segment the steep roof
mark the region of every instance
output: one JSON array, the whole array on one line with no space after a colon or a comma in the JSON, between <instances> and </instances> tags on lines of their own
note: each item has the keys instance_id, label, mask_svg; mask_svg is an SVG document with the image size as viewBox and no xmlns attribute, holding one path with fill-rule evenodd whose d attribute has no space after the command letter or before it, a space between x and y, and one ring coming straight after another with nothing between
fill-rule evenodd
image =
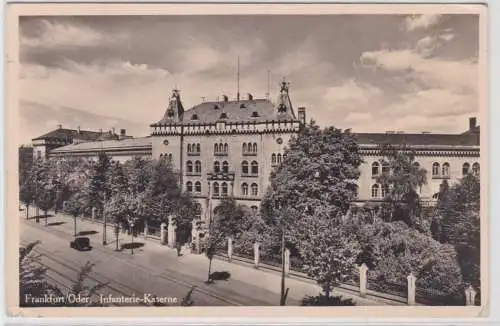
<instances>
[{"instance_id":1,"label":"steep roof","mask_svg":"<svg viewBox=\"0 0 500 326\"><path fill-rule=\"evenodd\" d=\"M480 146L480 139L479 134L466 133L462 134L436 134L428 133L430 134L423 133L419 134L403 133L353 133L357 137L359 145L367 145L390 144L400 145L423 146Z\"/></svg>"},{"instance_id":2,"label":"steep roof","mask_svg":"<svg viewBox=\"0 0 500 326\"><path fill-rule=\"evenodd\" d=\"M99 132L80 130L81 131L71 129L59 128L31 140L52 140L50 139L60 140L71 141L75 138L85 140L95 140L102 134Z\"/></svg>"},{"instance_id":3,"label":"steep roof","mask_svg":"<svg viewBox=\"0 0 500 326\"><path fill-rule=\"evenodd\" d=\"M294 116L290 111L278 113L273 103L266 99L254 99L247 100L220 102L203 102L184 112L182 124L203 123L213 123L221 120L229 122L240 122L255 121L259 122L264 121L294 120ZM158 124L165 123L162 119Z\"/></svg>"},{"instance_id":4,"label":"steep roof","mask_svg":"<svg viewBox=\"0 0 500 326\"><path fill-rule=\"evenodd\" d=\"M105 149L109 150L114 149L121 149L142 147L146 148L152 146L152 142L150 136L147 137L131 138L120 140L110 140L90 142L86 142L78 144L72 144L60 147L51 151L53 153L65 152L70 151L83 151L96 150L96 151Z\"/></svg>"}]
</instances>

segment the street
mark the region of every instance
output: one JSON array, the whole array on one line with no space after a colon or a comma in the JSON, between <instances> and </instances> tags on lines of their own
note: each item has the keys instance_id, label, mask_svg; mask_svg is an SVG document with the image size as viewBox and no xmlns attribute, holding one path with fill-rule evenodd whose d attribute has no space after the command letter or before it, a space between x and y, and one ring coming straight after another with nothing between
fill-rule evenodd
<instances>
[{"instance_id":1,"label":"street","mask_svg":"<svg viewBox=\"0 0 500 326\"><path fill-rule=\"evenodd\" d=\"M108 246L102 246L102 225L77 218L77 229L90 239L92 250L79 252L68 245L73 238L73 218L60 214L49 217L47 227L43 218L36 224L34 219L26 220L24 210L19 216L22 221L20 234L21 246L40 239L41 243L35 250L42 255L41 263L48 268L48 281L63 288L71 286L76 279L81 268L87 261L95 264L93 271L90 275L90 281L108 284L100 291L104 296L121 297L150 297L167 298L168 305L179 305L192 286L197 286L191 298L196 306L225 306L229 305L258 306L278 305L280 297L280 278L279 274L214 259L212 265L212 271L227 271L231 275L228 281L216 281L212 284L205 284L208 274L208 259L202 255L188 254L178 257L175 250L159 244L157 240L145 240L141 237L136 237L133 242L144 246L134 249L134 255L130 249L115 251L115 238L110 225L107 234ZM316 284L296 279L287 279L287 285L290 289L287 305L299 305L304 295L317 295L320 289ZM359 297L353 297L357 305L384 305L382 303ZM119 244L131 244L131 236L120 233ZM353 294L335 293L349 297Z\"/></svg>"}]
</instances>

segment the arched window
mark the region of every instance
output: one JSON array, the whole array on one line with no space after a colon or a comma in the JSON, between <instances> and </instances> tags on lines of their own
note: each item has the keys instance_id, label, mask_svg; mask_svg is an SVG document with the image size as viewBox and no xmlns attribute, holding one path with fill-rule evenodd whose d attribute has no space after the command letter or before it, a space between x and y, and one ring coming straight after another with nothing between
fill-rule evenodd
<instances>
[{"instance_id":1,"label":"arched window","mask_svg":"<svg viewBox=\"0 0 500 326\"><path fill-rule=\"evenodd\" d=\"M200 193L201 193L201 182L197 181L195 184L195 192Z\"/></svg>"},{"instance_id":2,"label":"arched window","mask_svg":"<svg viewBox=\"0 0 500 326\"><path fill-rule=\"evenodd\" d=\"M226 182L223 182L221 185L221 195L223 196L227 196L228 194L228 186Z\"/></svg>"},{"instance_id":3,"label":"arched window","mask_svg":"<svg viewBox=\"0 0 500 326\"><path fill-rule=\"evenodd\" d=\"M223 143L220 143L219 146L219 152L223 152L224 151L224 147Z\"/></svg>"},{"instance_id":4,"label":"arched window","mask_svg":"<svg viewBox=\"0 0 500 326\"><path fill-rule=\"evenodd\" d=\"M187 149L188 152L191 152L191 144L188 144Z\"/></svg>"},{"instance_id":5,"label":"arched window","mask_svg":"<svg viewBox=\"0 0 500 326\"><path fill-rule=\"evenodd\" d=\"M442 169L442 176L445 177L449 177L450 173L450 167L449 163L445 162L444 164L443 162Z\"/></svg>"},{"instance_id":6,"label":"arched window","mask_svg":"<svg viewBox=\"0 0 500 326\"><path fill-rule=\"evenodd\" d=\"M219 185L216 181L214 184L213 182L213 195L215 196L219 196Z\"/></svg>"},{"instance_id":7,"label":"arched window","mask_svg":"<svg viewBox=\"0 0 500 326\"><path fill-rule=\"evenodd\" d=\"M248 174L249 172L249 168L248 163L247 161L243 161L241 165L242 170L242 174Z\"/></svg>"},{"instance_id":8,"label":"arched window","mask_svg":"<svg viewBox=\"0 0 500 326\"><path fill-rule=\"evenodd\" d=\"M195 172L197 173L201 173L201 163L200 161L196 161L195 164Z\"/></svg>"},{"instance_id":9,"label":"arched window","mask_svg":"<svg viewBox=\"0 0 500 326\"><path fill-rule=\"evenodd\" d=\"M251 166L251 173L254 174L258 174L258 163L256 161L252 161Z\"/></svg>"},{"instance_id":10,"label":"arched window","mask_svg":"<svg viewBox=\"0 0 500 326\"><path fill-rule=\"evenodd\" d=\"M199 154L201 152L201 148L200 144L197 144L196 146L196 150Z\"/></svg>"},{"instance_id":11,"label":"arched window","mask_svg":"<svg viewBox=\"0 0 500 326\"><path fill-rule=\"evenodd\" d=\"M276 154L273 153L272 155L272 159L271 162L272 160L272 165L275 165L277 163L277 159Z\"/></svg>"},{"instance_id":12,"label":"arched window","mask_svg":"<svg viewBox=\"0 0 500 326\"><path fill-rule=\"evenodd\" d=\"M219 147L218 144L214 144L214 153L217 153L219 151Z\"/></svg>"},{"instance_id":13,"label":"arched window","mask_svg":"<svg viewBox=\"0 0 500 326\"><path fill-rule=\"evenodd\" d=\"M193 171L193 165L192 161L187 161L186 165L187 171L187 173L192 173Z\"/></svg>"},{"instance_id":14,"label":"arched window","mask_svg":"<svg viewBox=\"0 0 500 326\"><path fill-rule=\"evenodd\" d=\"M192 192L193 190L193 185L191 181L188 181L186 184L186 188L187 192Z\"/></svg>"},{"instance_id":15,"label":"arched window","mask_svg":"<svg viewBox=\"0 0 500 326\"><path fill-rule=\"evenodd\" d=\"M415 162L411 165L413 165L413 167L418 168L416 169L420 168L420 164L417 162Z\"/></svg>"},{"instance_id":16,"label":"arched window","mask_svg":"<svg viewBox=\"0 0 500 326\"><path fill-rule=\"evenodd\" d=\"M254 182L251 186L252 196L258 196L258 185L255 183Z\"/></svg>"},{"instance_id":17,"label":"arched window","mask_svg":"<svg viewBox=\"0 0 500 326\"><path fill-rule=\"evenodd\" d=\"M245 153L247 152L247 147L246 143L243 143L242 148L242 152Z\"/></svg>"},{"instance_id":18,"label":"arched window","mask_svg":"<svg viewBox=\"0 0 500 326\"><path fill-rule=\"evenodd\" d=\"M277 162L279 165L282 161L282 156L279 152L277 155Z\"/></svg>"},{"instance_id":19,"label":"arched window","mask_svg":"<svg viewBox=\"0 0 500 326\"><path fill-rule=\"evenodd\" d=\"M169 161L172 161L173 157L174 156L170 153L169 152L168 157Z\"/></svg>"},{"instance_id":20,"label":"arched window","mask_svg":"<svg viewBox=\"0 0 500 326\"><path fill-rule=\"evenodd\" d=\"M435 162L434 162L432 166L432 174L433 176L437 176L439 175L440 165L439 163Z\"/></svg>"},{"instance_id":21,"label":"arched window","mask_svg":"<svg viewBox=\"0 0 500 326\"><path fill-rule=\"evenodd\" d=\"M257 143L254 143L253 146L252 151L255 153L257 153Z\"/></svg>"},{"instance_id":22,"label":"arched window","mask_svg":"<svg viewBox=\"0 0 500 326\"><path fill-rule=\"evenodd\" d=\"M462 173L464 176L468 174L470 170L470 164L468 163L464 163L462 169Z\"/></svg>"},{"instance_id":23,"label":"arched window","mask_svg":"<svg viewBox=\"0 0 500 326\"><path fill-rule=\"evenodd\" d=\"M480 173L480 167L479 162L478 164L477 162L472 165L472 172L474 176L478 177Z\"/></svg>"},{"instance_id":24,"label":"arched window","mask_svg":"<svg viewBox=\"0 0 500 326\"><path fill-rule=\"evenodd\" d=\"M222 172L227 173L229 172L229 165L227 161L224 161L222 167Z\"/></svg>"},{"instance_id":25,"label":"arched window","mask_svg":"<svg viewBox=\"0 0 500 326\"><path fill-rule=\"evenodd\" d=\"M228 151L228 145L226 142L224 145L224 153L227 153Z\"/></svg>"},{"instance_id":26,"label":"arched window","mask_svg":"<svg viewBox=\"0 0 500 326\"><path fill-rule=\"evenodd\" d=\"M354 186L354 198L358 199L357 198L359 197L359 187L356 183Z\"/></svg>"},{"instance_id":27,"label":"arched window","mask_svg":"<svg viewBox=\"0 0 500 326\"><path fill-rule=\"evenodd\" d=\"M251 205L251 210L253 215L257 214L258 210L258 207L254 205L252 207Z\"/></svg>"},{"instance_id":28,"label":"arched window","mask_svg":"<svg viewBox=\"0 0 500 326\"><path fill-rule=\"evenodd\" d=\"M214 161L214 171L215 173L219 173L220 171L220 164L217 160L215 163Z\"/></svg>"},{"instance_id":29,"label":"arched window","mask_svg":"<svg viewBox=\"0 0 500 326\"><path fill-rule=\"evenodd\" d=\"M241 192L243 196L247 196L248 194L248 184L244 183L241 186Z\"/></svg>"},{"instance_id":30,"label":"arched window","mask_svg":"<svg viewBox=\"0 0 500 326\"><path fill-rule=\"evenodd\" d=\"M378 176L380 172L379 170L380 166L378 162L374 162L373 164L372 162L372 176Z\"/></svg>"},{"instance_id":31,"label":"arched window","mask_svg":"<svg viewBox=\"0 0 500 326\"><path fill-rule=\"evenodd\" d=\"M388 174L390 171L390 166L388 162L383 162L382 165L382 174Z\"/></svg>"},{"instance_id":32,"label":"arched window","mask_svg":"<svg viewBox=\"0 0 500 326\"><path fill-rule=\"evenodd\" d=\"M372 198L378 198L379 196L379 186L378 184L374 184L371 189L371 194Z\"/></svg>"},{"instance_id":33,"label":"arched window","mask_svg":"<svg viewBox=\"0 0 500 326\"><path fill-rule=\"evenodd\" d=\"M201 217L202 209L201 204L197 203L195 203L195 218L200 219Z\"/></svg>"}]
</instances>

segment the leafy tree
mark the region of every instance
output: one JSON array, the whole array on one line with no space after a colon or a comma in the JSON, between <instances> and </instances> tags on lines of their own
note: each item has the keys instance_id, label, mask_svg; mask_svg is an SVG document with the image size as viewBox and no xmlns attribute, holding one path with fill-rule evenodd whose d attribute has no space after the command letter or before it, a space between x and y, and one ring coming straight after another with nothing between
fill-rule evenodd
<instances>
[{"instance_id":1,"label":"leafy tree","mask_svg":"<svg viewBox=\"0 0 500 326\"><path fill-rule=\"evenodd\" d=\"M381 145L381 153L384 158L382 162L382 166L388 166L387 170L382 170L381 176L377 178L377 182L381 184L382 188L388 190L384 200L390 205L390 210L386 219L389 221L398 220L402 220L410 226L414 225L416 221L416 217L420 216L420 198L418 191L427 181L426 177L427 171L416 164L414 152L405 146L396 147L391 145Z\"/></svg>"},{"instance_id":2,"label":"leafy tree","mask_svg":"<svg viewBox=\"0 0 500 326\"><path fill-rule=\"evenodd\" d=\"M105 172L107 172L106 177L107 187L109 188L111 196L121 193L126 193L129 189L129 184L123 166L118 162L110 164L109 169Z\"/></svg>"},{"instance_id":3,"label":"leafy tree","mask_svg":"<svg viewBox=\"0 0 500 326\"><path fill-rule=\"evenodd\" d=\"M45 225L47 225L48 221L48 210L49 210L54 207L55 203L56 195L55 187L53 185L47 184L40 188L38 188L37 193L36 203L38 207L42 210L43 210L45 219Z\"/></svg>"},{"instance_id":4,"label":"leafy tree","mask_svg":"<svg viewBox=\"0 0 500 326\"><path fill-rule=\"evenodd\" d=\"M94 207L98 209L98 211L102 213L104 208L104 205L111 192L107 179L108 170L111 163L108 155L104 153L99 153L97 162L90 165L89 176L82 190L82 199L84 202L85 209L90 210Z\"/></svg>"},{"instance_id":5,"label":"leafy tree","mask_svg":"<svg viewBox=\"0 0 500 326\"><path fill-rule=\"evenodd\" d=\"M441 233L440 238L441 242L450 244L454 246L458 254L458 258L463 276L465 282L472 285L478 290L480 286L480 182L479 178L471 174L463 177L459 183L452 186L448 191L446 196L441 196L438 208L438 213L441 218Z\"/></svg>"},{"instance_id":6,"label":"leafy tree","mask_svg":"<svg viewBox=\"0 0 500 326\"><path fill-rule=\"evenodd\" d=\"M20 192L19 190L20 196L20 201L25 204L26 210L26 219L30 218L29 217L29 208L31 204L35 200L36 194L34 187L34 186L31 182L30 183L28 178L26 177L20 187Z\"/></svg>"},{"instance_id":7,"label":"leafy tree","mask_svg":"<svg viewBox=\"0 0 500 326\"><path fill-rule=\"evenodd\" d=\"M246 225L244 224L247 219L246 217L250 215L248 211L246 211L244 206L239 204L232 198L224 198L216 208L215 206L214 213L218 219L219 226L224 229L221 231L228 237L236 238L243 232Z\"/></svg>"},{"instance_id":8,"label":"leafy tree","mask_svg":"<svg viewBox=\"0 0 500 326\"><path fill-rule=\"evenodd\" d=\"M77 234L77 218L82 212L82 205L80 197L81 196L79 193L75 193L67 202L66 200L66 205L64 208L65 213L66 213L73 217L74 227L74 235L76 238Z\"/></svg>"}]
</instances>

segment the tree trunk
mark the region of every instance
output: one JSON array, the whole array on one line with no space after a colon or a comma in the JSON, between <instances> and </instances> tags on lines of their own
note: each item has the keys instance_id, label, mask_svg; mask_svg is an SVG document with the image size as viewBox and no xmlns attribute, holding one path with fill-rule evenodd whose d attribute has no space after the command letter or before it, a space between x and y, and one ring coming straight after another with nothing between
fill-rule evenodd
<instances>
[{"instance_id":1,"label":"tree trunk","mask_svg":"<svg viewBox=\"0 0 500 326\"><path fill-rule=\"evenodd\" d=\"M29 204L26 204L26 218L28 221L29 217Z\"/></svg>"},{"instance_id":2,"label":"tree trunk","mask_svg":"<svg viewBox=\"0 0 500 326\"><path fill-rule=\"evenodd\" d=\"M76 216L73 216L74 222L74 235L76 238L77 234L77 227L76 222L77 224L76 220Z\"/></svg>"},{"instance_id":3,"label":"tree trunk","mask_svg":"<svg viewBox=\"0 0 500 326\"><path fill-rule=\"evenodd\" d=\"M285 241L284 232L284 228L282 225L281 236L281 248L282 254L281 252L282 260L282 264L281 283L281 293L280 306L285 306L285 256Z\"/></svg>"},{"instance_id":4,"label":"tree trunk","mask_svg":"<svg viewBox=\"0 0 500 326\"><path fill-rule=\"evenodd\" d=\"M209 261L208 277L208 281L212 280L211 279L211 272L212 258L210 258Z\"/></svg>"},{"instance_id":5,"label":"tree trunk","mask_svg":"<svg viewBox=\"0 0 500 326\"><path fill-rule=\"evenodd\" d=\"M45 224L46 227L48 223L47 219L48 221L48 211L46 210L44 210Z\"/></svg>"}]
</instances>

